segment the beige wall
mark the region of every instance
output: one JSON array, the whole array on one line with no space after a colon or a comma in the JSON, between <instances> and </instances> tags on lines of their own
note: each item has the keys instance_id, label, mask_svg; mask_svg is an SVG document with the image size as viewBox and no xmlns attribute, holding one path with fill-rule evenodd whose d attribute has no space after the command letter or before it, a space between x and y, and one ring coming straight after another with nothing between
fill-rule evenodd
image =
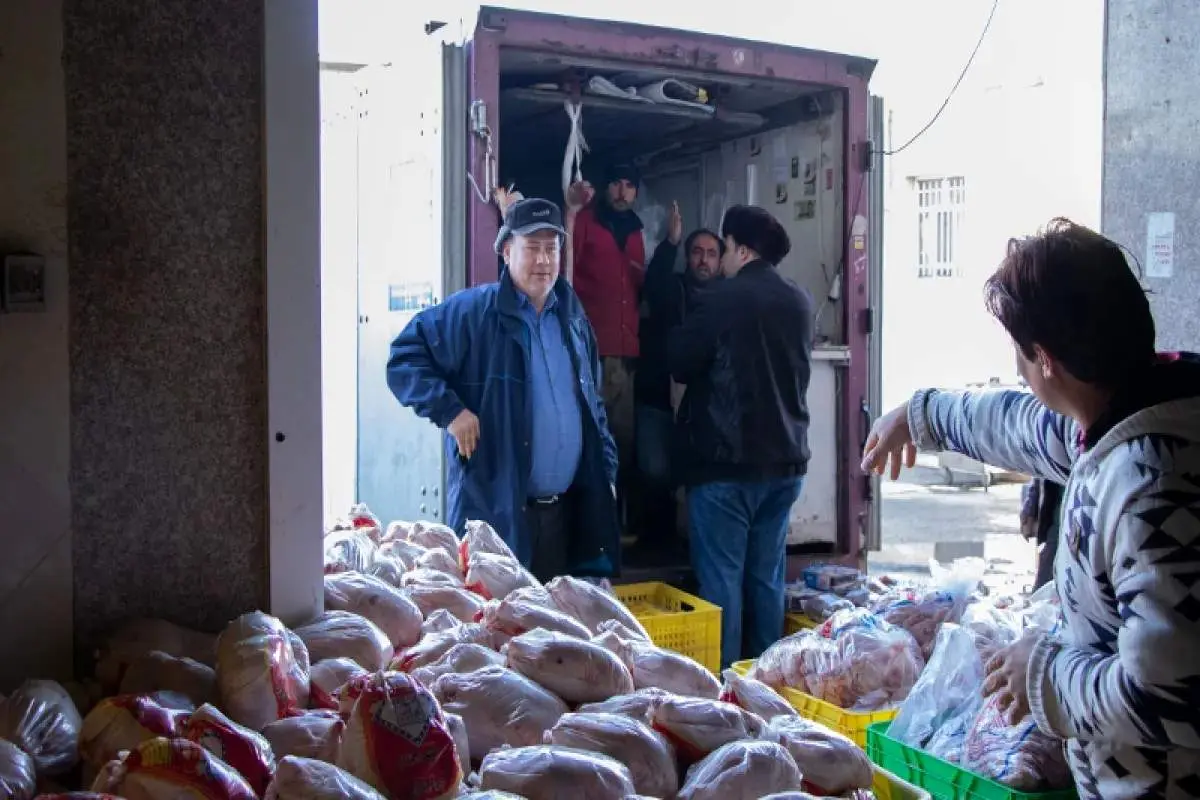
<instances>
[{"instance_id":1,"label":"beige wall","mask_svg":"<svg viewBox=\"0 0 1200 800\"><path fill-rule=\"evenodd\" d=\"M49 0L5 0L0 3L0 251L31 250L48 258L47 307L45 313L0 314L0 643L0 688L26 675L58 676L70 669L71 649L72 573L70 541L67 240L66 229L66 147L60 3Z\"/></svg>"}]
</instances>

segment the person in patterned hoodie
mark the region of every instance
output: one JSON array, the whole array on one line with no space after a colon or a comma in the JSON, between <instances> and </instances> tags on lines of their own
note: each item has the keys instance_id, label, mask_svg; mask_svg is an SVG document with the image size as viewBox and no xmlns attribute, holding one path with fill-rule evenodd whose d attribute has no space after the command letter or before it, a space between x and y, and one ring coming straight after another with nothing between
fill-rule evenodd
<instances>
[{"instance_id":1,"label":"person in patterned hoodie","mask_svg":"<svg viewBox=\"0 0 1200 800\"><path fill-rule=\"evenodd\" d=\"M1031 713L1040 730L1063 740L1080 797L1112 799L1200 797L1200 358L1193 354L1156 354L1154 323L1145 293L1118 244L1082 226L1057 218L1039 235L1010 243L1007 255L985 287L986 306L1013 338L1019 370L1032 391L956 392L923 390L876 422L864 448L862 469L897 476L902 463L913 464L917 451L954 451L984 462L1065 484L1061 540L1055 563L1055 579L1064 617L1057 635L1029 635L997 654L988 664L983 693L997 695L1011 722Z\"/></svg>"}]
</instances>

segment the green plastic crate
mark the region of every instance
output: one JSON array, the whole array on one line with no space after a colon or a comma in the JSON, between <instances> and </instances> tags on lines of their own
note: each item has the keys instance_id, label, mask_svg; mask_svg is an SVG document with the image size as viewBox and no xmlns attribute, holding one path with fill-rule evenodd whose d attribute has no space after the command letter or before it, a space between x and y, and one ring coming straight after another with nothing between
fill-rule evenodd
<instances>
[{"instance_id":1,"label":"green plastic crate","mask_svg":"<svg viewBox=\"0 0 1200 800\"><path fill-rule=\"evenodd\" d=\"M1014 790L998 782L967 771L952 763L912 747L888 736L890 721L873 723L867 727L867 753L873 763L900 778L928 791L934 800L1077 800L1078 795L1074 789L1040 793L1027 793Z\"/></svg>"}]
</instances>

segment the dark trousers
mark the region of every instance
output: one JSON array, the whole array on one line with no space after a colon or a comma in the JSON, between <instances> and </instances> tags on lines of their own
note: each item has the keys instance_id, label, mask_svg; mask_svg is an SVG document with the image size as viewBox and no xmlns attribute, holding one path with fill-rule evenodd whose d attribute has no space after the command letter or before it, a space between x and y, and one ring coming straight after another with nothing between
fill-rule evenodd
<instances>
[{"instance_id":1,"label":"dark trousers","mask_svg":"<svg viewBox=\"0 0 1200 800\"><path fill-rule=\"evenodd\" d=\"M531 499L526 506L525 515L532 542L532 556L530 570L537 579L543 583L566 573L568 566L569 545L572 499L569 493L549 498Z\"/></svg>"}]
</instances>

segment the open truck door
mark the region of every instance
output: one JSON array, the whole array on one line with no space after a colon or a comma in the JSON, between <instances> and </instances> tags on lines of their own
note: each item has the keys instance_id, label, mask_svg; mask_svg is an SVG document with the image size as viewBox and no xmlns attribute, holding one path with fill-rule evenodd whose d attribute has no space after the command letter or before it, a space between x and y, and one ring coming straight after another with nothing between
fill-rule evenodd
<instances>
[{"instance_id":1,"label":"open truck door","mask_svg":"<svg viewBox=\"0 0 1200 800\"><path fill-rule=\"evenodd\" d=\"M871 153L872 161L868 175L869 241L868 304L868 387L864 438L869 433L871 424L882 414L882 330L884 199L884 168L881 145L884 141L884 103L881 97L871 96L868 117L868 136L872 144ZM866 494L868 505L864 540L866 550L877 551L882 548L882 500L880 496L881 476L868 475L863 478L867 483Z\"/></svg>"},{"instance_id":2,"label":"open truck door","mask_svg":"<svg viewBox=\"0 0 1200 800\"><path fill-rule=\"evenodd\" d=\"M405 62L364 69L359 130L359 216L358 421L357 496L383 520L444 520L444 456L442 431L398 403L386 384L386 367L392 341L421 309L427 308L464 285L465 215L464 176L466 155L466 57L461 44L444 42L441 36L415 27Z\"/></svg>"}]
</instances>

